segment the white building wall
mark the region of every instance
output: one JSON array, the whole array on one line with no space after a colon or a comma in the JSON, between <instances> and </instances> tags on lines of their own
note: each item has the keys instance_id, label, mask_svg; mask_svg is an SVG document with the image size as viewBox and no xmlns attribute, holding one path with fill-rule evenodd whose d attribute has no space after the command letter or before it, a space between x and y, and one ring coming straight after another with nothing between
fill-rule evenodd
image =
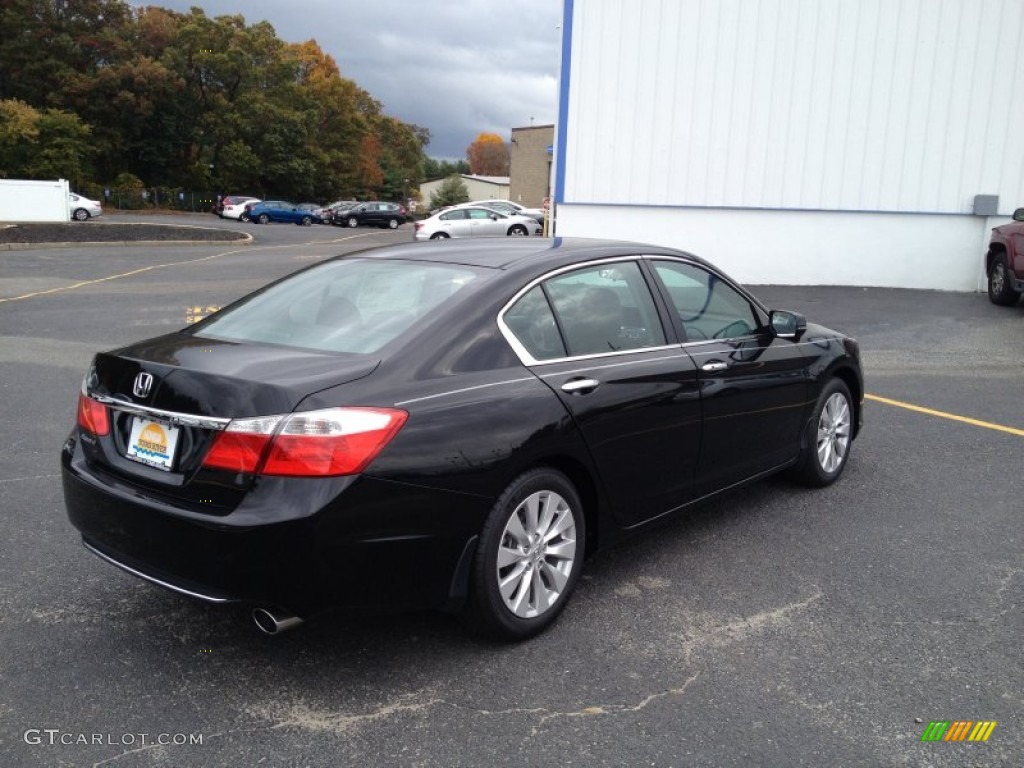
<instances>
[{"instance_id":1,"label":"white building wall","mask_svg":"<svg viewBox=\"0 0 1024 768\"><path fill-rule=\"evenodd\" d=\"M972 291L984 286L982 256L991 228L1010 219L919 214L745 210L732 209L635 207L624 212L619 206L572 205L559 207L558 234L627 240L679 248L707 259L735 278L748 284L841 285Z\"/></svg>"},{"instance_id":2,"label":"white building wall","mask_svg":"<svg viewBox=\"0 0 1024 768\"><path fill-rule=\"evenodd\" d=\"M0 179L0 221L9 222L61 222L70 220L69 197L69 188L67 180L49 181L41 181Z\"/></svg>"},{"instance_id":3,"label":"white building wall","mask_svg":"<svg viewBox=\"0 0 1024 768\"><path fill-rule=\"evenodd\" d=\"M1024 167L1005 159L1024 157L1024 3L1020 0L576 0L572 31L572 76L569 94L566 201L814 209L970 213L975 193L1000 194L1000 213L1008 215L1024 197Z\"/></svg>"},{"instance_id":4,"label":"white building wall","mask_svg":"<svg viewBox=\"0 0 1024 768\"><path fill-rule=\"evenodd\" d=\"M701 227L723 224L735 249L763 253L769 232L782 240L768 243L770 253L784 253L792 241L815 239L826 216L782 216L786 227L773 226L771 217L750 217L748 209L960 215L964 220L951 224L933 216L899 220L942 252L953 273L940 277L911 276L909 286L973 288L989 221L971 216L975 194L998 194L1000 216L1024 204L1024 129L1024 70L1024 0L567 0L556 187L559 235L586 234L578 226L612 214L604 205L650 206L614 214L642 219L676 246L695 249L693 241L712 242L721 235ZM897 248L918 246L899 236L878 254L852 253L865 268L849 278L857 285L909 285L894 264L915 260L913 254ZM881 240L862 229L898 234L891 219L853 217L843 249ZM817 271L815 257L792 280L803 283L835 282ZM936 227L961 233L946 243L934 238ZM760 231L749 231L747 221L756 221ZM751 279L742 266L736 277ZM726 217L713 209L731 209Z\"/></svg>"}]
</instances>

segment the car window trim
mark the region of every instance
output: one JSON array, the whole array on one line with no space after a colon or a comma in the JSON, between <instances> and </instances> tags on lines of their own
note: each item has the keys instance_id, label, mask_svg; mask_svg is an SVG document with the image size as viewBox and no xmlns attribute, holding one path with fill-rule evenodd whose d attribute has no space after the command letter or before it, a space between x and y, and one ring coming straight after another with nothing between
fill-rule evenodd
<instances>
[{"instance_id":1,"label":"car window trim","mask_svg":"<svg viewBox=\"0 0 1024 768\"><path fill-rule=\"evenodd\" d=\"M610 257L580 262L554 269L532 280L517 292L513 296L499 311L496 319L500 331L524 366L531 367L628 355L660 350L677 349L681 346L678 341L652 346L583 355L569 356L540 360L534 358L504 321L504 316L518 300L538 284L564 273L608 263L636 262L639 269L644 272L641 262L646 256L639 254L626 256ZM652 300L657 308L659 298L647 283ZM548 293L544 291L546 299ZM659 311L659 323L661 318Z\"/></svg>"}]
</instances>

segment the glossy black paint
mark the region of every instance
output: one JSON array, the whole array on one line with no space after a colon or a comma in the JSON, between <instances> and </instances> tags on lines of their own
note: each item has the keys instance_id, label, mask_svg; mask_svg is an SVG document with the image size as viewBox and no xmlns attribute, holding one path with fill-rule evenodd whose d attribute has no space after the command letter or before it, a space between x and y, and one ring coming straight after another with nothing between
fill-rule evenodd
<instances>
[{"instance_id":1,"label":"glossy black paint","mask_svg":"<svg viewBox=\"0 0 1024 768\"><path fill-rule=\"evenodd\" d=\"M667 343L664 347L532 365L523 364L497 326L498 312L528 283L564 266L608 258L660 255L710 267L698 258L653 246L587 240L444 241L403 245L346 257L418 260L477 265L490 269L463 301L446 305L416 329L371 355L339 355L266 344L241 344L203 338L204 324L99 355L87 383L88 391L166 410L225 418L254 416L345 405L399 407L410 414L405 425L361 476L320 478L255 477L198 466L213 437L197 429L191 450L173 473L146 468L123 457L116 435L97 439L74 429L61 454L68 516L90 545L154 579L208 596L283 608L303 616L334 605L457 606L465 592L466 558L494 501L516 476L537 465L557 468L572 480L584 502L588 555L648 522L711 494L793 463L819 389L831 376L843 376L854 395L858 428L863 388L856 342L813 324L794 339L778 338L765 327L744 338L687 343L658 290L653 290ZM140 370L154 374L154 391L142 401L132 395L132 381ZM593 391L568 395L561 385L582 377L601 381ZM719 372L702 371L708 361L726 363ZM767 325L768 309L749 297Z\"/></svg>"}]
</instances>

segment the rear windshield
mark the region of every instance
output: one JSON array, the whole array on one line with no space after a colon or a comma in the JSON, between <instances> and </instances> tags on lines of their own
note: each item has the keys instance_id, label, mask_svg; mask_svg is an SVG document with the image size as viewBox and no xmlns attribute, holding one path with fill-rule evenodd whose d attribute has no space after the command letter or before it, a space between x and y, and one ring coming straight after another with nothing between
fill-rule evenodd
<instances>
[{"instance_id":1,"label":"rear windshield","mask_svg":"<svg viewBox=\"0 0 1024 768\"><path fill-rule=\"evenodd\" d=\"M481 280L488 270L460 265L366 259L343 259L303 272L270 287L235 307L212 316L196 328L196 337L277 344L344 353L372 353L421 323L444 306L460 299L472 291L466 289L473 281Z\"/></svg>"}]
</instances>

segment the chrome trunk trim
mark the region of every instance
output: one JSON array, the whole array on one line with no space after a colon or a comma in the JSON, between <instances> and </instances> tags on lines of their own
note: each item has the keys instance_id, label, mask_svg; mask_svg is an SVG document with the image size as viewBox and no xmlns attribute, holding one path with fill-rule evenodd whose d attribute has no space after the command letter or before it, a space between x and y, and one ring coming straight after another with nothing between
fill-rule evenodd
<instances>
[{"instance_id":1,"label":"chrome trunk trim","mask_svg":"<svg viewBox=\"0 0 1024 768\"><path fill-rule=\"evenodd\" d=\"M132 414L151 418L178 426L196 427L206 429L221 431L227 427L231 419L173 412L137 404L114 397L94 394L87 394L86 396L117 410Z\"/></svg>"}]
</instances>

